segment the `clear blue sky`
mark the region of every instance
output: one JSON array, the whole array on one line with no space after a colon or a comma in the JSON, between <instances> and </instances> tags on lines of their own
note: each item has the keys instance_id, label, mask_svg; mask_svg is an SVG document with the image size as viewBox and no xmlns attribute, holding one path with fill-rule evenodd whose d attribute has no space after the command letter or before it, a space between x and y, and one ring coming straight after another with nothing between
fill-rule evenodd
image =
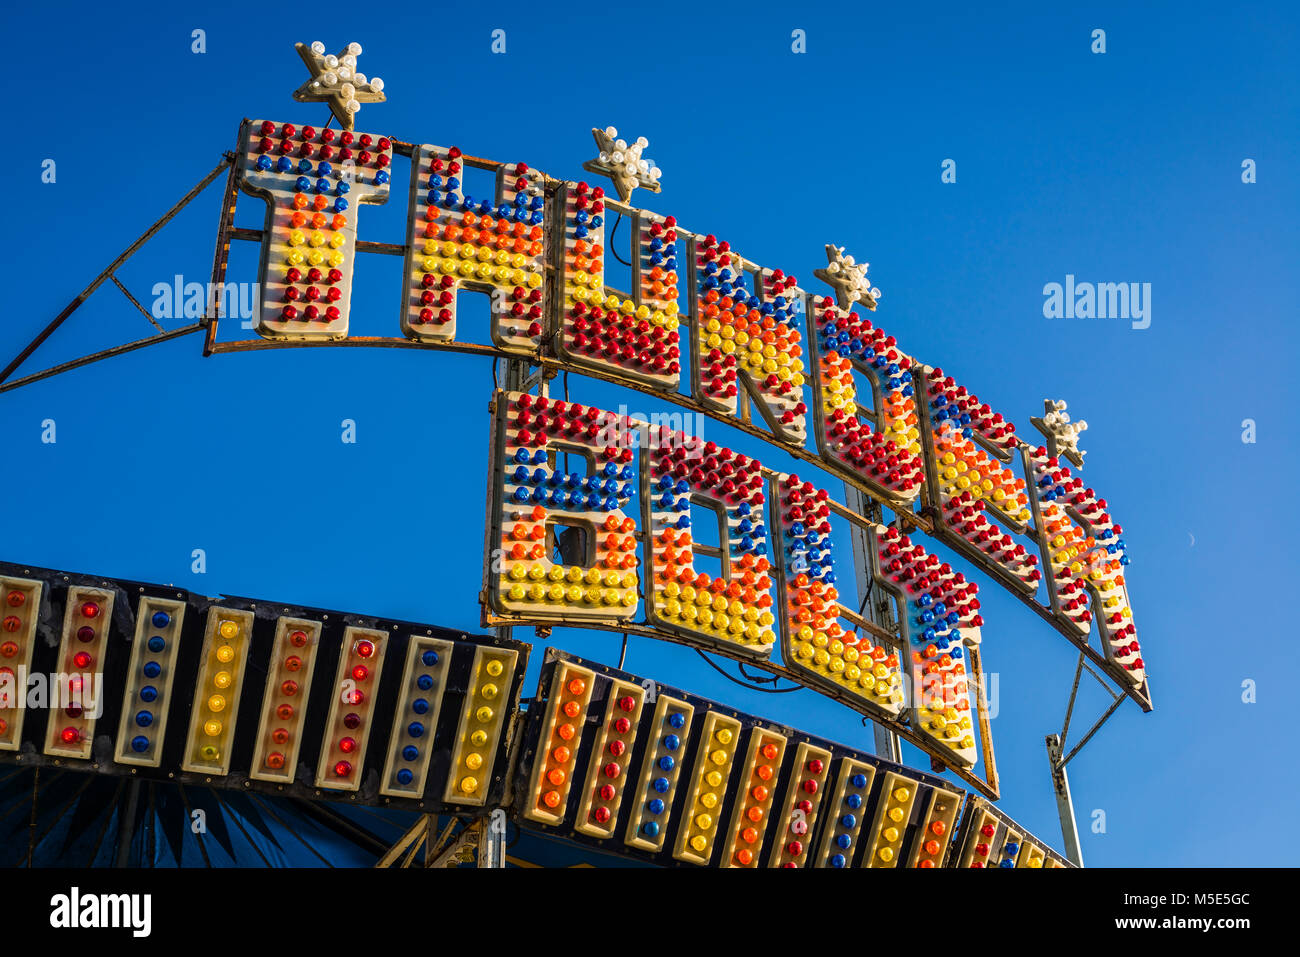
<instances>
[{"instance_id":1,"label":"clear blue sky","mask_svg":"<svg viewBox=\"0 0 1300 957\"><path fill-rule=\"evenodd\" d=\"M1133 555L1128 580L1157 710L1149 716L1127 704L1069 768L1088 865L1296 864L1298 837L1286 823L1296 789L1293 666L1270 650L1287 640L1283 602L1294 592L1296 520L1287 479L1300 465L1293 425L1298 232L1297 9L1243 3L1218 14L1184 4L978 10L959 4L826 10L760 1L728 16L704 6L530 5L522 12L389 3L346 16L267 6L269 25L251 29L241 10L97 5L7 8L10 137L3 259L8 296L0 344L6 361L129 242L231 149L242 116L321 124L326 109L289 99L306 76L293 41L362 42L361 70L385 78L390 102L364 108L357 128L535 166L559 177L582 178L593 124L648 137L665 189L640 201L818 288L811 274L831 241L867 260L884 297L875 318L916 357L947 370L1027 432L1045 397L1062 398L1088 423L1086 480L1108 500ZM203 359L192 337L0 396L5 448L3 559L477 629L491 363L434 351L300 350ZM1000 673L1000 711L993 724L1007 813L1060 847L1042 737L1059 727L1076 656L1068 644L1015 601L983 582L986 667ZM810 692L768 697L725 682L685 648L633 638L627 668L869 751L871 736L853 713ZM139 299L177 272L203 282L210 267L219 191L213 187L119 274ZM1043 318L1043 285L1065 278L1152 283L1152 324ZM106 285L37 355L26 371L152 331L115 289ZM354 332L398 336L400 261L376 256L356 282ZM362 210L362 238L403 242L405 165L389 206ZM651 412L649 399L572 376L574 400ZM616 663L618 636L556 631L553 644ZM711 421L708 435L784 468L789 460ZM1074 738L1108 702L1091 687L1082 698ZM229 278L254 279L255 248L240 244ZM259 203L241 197L240 224L260 225ZM207 550L207 575L190 573L193 548ZM507 54L489 52L492 29L506 29ZM357 421L358 443L340 442L342 419ZM57 421L57 444L40 443L43 419ZM206 54L191 53L192 29L206 29ZM940 183L941 162L956 160L957 183ZM793 29L806 30L807 54L791 53ZM1106 53L1089 52L1094 28L1106 30ZM1107 812L1106 833L1091 833L1093 808ZM44 159L57 161L57 182L40 182ZM1245 158L1256 161L1258 183L1241 182ZM1256 681L1257 704L1242 703L1243 680ZM1242 443L1245 418L1257 422L1257 442Z\"/></svg>"}]
</instances>

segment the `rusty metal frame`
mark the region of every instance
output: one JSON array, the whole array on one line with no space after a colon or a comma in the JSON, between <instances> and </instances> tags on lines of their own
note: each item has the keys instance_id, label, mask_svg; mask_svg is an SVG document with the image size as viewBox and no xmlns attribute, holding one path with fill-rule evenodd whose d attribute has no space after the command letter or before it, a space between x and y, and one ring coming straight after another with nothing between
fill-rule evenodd
<instances>
[{"instance_id":1,"label":"rusty metal frame","mask_svg":"<svg viewBox=\"0 0 1300 957\"><path fill-rule=\"evenodd\" d=\"M115 272L227 168L234 172L233 154L226 153L216 167L211 171L120 254L0 371L0 392L8 391L104 359L187 335L203 328L203 322L168 332L162 329L116 277ZM5 381L107 280L112 281L132 304L161 331L157 335L104 350L54 366L11 382Z\"/></svg>"}]
</instances>

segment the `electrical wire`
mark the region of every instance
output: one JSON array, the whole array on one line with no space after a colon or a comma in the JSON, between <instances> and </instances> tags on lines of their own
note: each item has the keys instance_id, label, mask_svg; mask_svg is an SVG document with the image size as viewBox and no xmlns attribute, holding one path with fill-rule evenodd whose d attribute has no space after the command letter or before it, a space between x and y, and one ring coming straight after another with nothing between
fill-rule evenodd
<instances>
[{"instance_id":1,"label":"electrical wire","mask_svg":"<svg viewBox=\"0 0 1300 957\"><path fill-rule=\"evenodd\" d=\"M697 648L696 651L702 659L721 675L731 681L743 687L769 694L785 693L803 690L803 687L798 685L785 688L767 688L761 687L752 679L745 681L738 679L721 668L701 650Z\"/></svg>"},{"instance_id":2,"label":"electrical wire","mask_svg":"<svg viewBox=\"0 0 1300 957\"><path fill-rule=\"evenodd\" d=\"M611 229L607 245L608 250L612 253L617 260L624 265L631 267L631 263L623 259L618 253L615 244L615 239L618 227L622 219L622 213L618 211L616 220Z\"/></svg>"}]
</instances>

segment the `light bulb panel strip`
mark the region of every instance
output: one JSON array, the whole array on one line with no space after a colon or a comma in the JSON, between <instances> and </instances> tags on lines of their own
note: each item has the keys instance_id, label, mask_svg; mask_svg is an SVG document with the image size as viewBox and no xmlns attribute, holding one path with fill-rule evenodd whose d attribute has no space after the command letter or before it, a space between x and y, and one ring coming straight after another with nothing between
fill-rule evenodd
<instances>
[{"instance_id":1,"label":"light bulb panel strip","mask_svg":"<svg viewBox=\"0 0 1300 957\"><path fill-rule=\"evenodd\" d=\"M836 781L833 793L827 804L826 817L818 850L815 866L840 869L851 867L862 846L862 836L869 819L873 787L877 773L875 765L845 757L837 762Z\"/></svg>"},{"instance_id":2,"label":"light bulb panel strip","mask_svg":"<svg viewBox=\"0 0 1300 957\"><path fill-rule=\"evenodd\" d=\"M908 867L925 869L944 866L951 846L951 840L961 807L962 795L940 788L931 788L924 799L925 810L921 818L921 829L913 838L911 849L908 856Z\"/></svg>"},{"instance_id":3,"label":"light bulb panel strip","mask_svg":"<svg viewBox=\"0 0 1300 957\"><path fill-rule=\"evenodd\" d=\"M891 868L901 866L901 851L917 796L918 782L898 773L890 771L883 776L874 819L870 831L870 842L865 849L863 866L879 868Z\"/></svg>"},{"instance_id":4,"label":"light bulb panel strip","mask_svg":"<svg viewBox=\"0 0 1300 957\"><path fill-rule=\"evenodd\" d=\"M609 838L615 833L619 815L628 786L629 768L637 741L644 702L645 692L642 686L614 680L607 688L607 700L602 722L589 755L587 775L577 816L577 830L597 838Z\"/></svg>"},{"instance_id":5,"label":"light bulb panel strip","mask_svg":"<svg viewBox=\"0 0 1300 957\"><path fill-rule=\"evenodd\" d=\"M728 843L723 866L730 868L757 868L760 864L760 857L771 822L771 815L785 757L787 738L777 732L756 727L751 729L738 790L732 808L728 833Z\"/></svg>"},{"instance_id":6,"label":"light bulb panel strip","mask_svg":"<svg viewBox=\"0 0 1300 957\"><path fill-rule=\"evenodd\" d=\"M319 652L322 627L319 621L282 616L278 619L269 662L255 747L250 770L250 778L285 784L293 783L296 777L308 709L308 700Z\"/></svg>"},{"instance_id":7,"label":"light bulb panel strip","mask_svg":"<svg viewBox=\"0 0 1300 957\"><path fill-rule=\"evenodd\" d=\"M786 792L783 798L784 817L777 820L777 828L768 859L769 866L791 868L810 866L809 862L814 859L813 842L828 786L833 756L831 750L806 742L800 742L795 749L794 760L786 782Z\"/></svg>"},{"instance_id":8,"label":"light bulb panel strip","mask_svg":"<svg viewBox=\"0 0 1300 957\"><path fill-rule=\"evenodd\" d=\"M52 700L46 727L44 753L51 756L86 760L91 757L97 716L104 703L107 648L115 595L115 589L70 586L66 594L64 619L51 698L58 696L57 708Z\"/></svg>"},{"instance_id":9,"label":"light bulb panel strip","mask_svg":"<svg viewBox=\"0 0 1300 957\"><path fill-rule=\"evenodd\" d=\"M479 645L475 651L470 684L451 755L450 772L443 796L444 803L477 806L486 805L490 793L506 715L516 707L516 699L511 690L515 685L515 672L519 662L519 652L513 649Z\"/></svg>"},{"instance_id":10,"label":"light bulb panel strip","mask_svg":"<svg viewBox=\"0 0 1300 957\"><path fill-rule=\"evenodd\" d=\"M435 739L447 687L448 675L456 646L453 642L428 636L412 635L409 640L385 763L381 778L380 794L419 799L424 794L436 743Z\"/></svg>"},{"instance_id":11,"label":"light bulb panel strip","mask_svg":"<svg viewBox=\"0 0 1300 957\"><path fill-rule=\"evenodd\" d=\"M365 760L373 726L377 694L389 637L387 631L353 626L345 630L332 688L331 703L316 769L315 786L353 792L360 788L365 770Z\"/></svg>"},{"instance_id":12,"label":"light bulb panel strip","mask_svg":"<svg viewBox=\"0 0 1300 957\"><path fill-rule=\"evenodd\" d=\"M736 760L742 726L738 719L716 711L710 711L702 716L700 723L701 730L693 755L690 789L683 810L683 816L677 823L677 836L673 857L684 862L705 866L711 861L724 807L724 801Z\"/></svg>"},{"instance_id":13,"label":"light bulb panel strip","mask_svg":"<svg viewBox=\"0 0 1300 957\"><path fill-rule=\"evenodd\" d=\"M1016 867L1054 869L1074 867L1068 859L1033 836L990 802L978 795L968 795L952 840L952 848L949 854L949 866L964 868Z\"/></svg>"},{"instance_id":14,"label":"light bulb panel strip","mask_svg":"<svg viewBox=\"0 0 1300 957\"><path fill-rule=\"evenodd\" d=\"M253 611L213 605L209 608L191 707L191 715L182 765L183 770L212 777L225 777L230 771L234 737L245 680L246 666L255 616Z\"/></svg>"},{"instance_id":15,"label":"light bulb panel strip","mask_svg":"<svg viewBox=\"0 0 1300 957\"><path fill-rule=\"evenodd\" d=\"M41 603L45 593L43 581L0 575L0 751L18 751L21 746L21 734L27 710L24 698L26 691L26 677L31 670L37 624L41 614Z\"/></svg>"},{"instance_id":16,"label":"light bulb panel strip","mask_svg":"<svg viewBox=\"0 0 1300 957\"><path fill-rule=\"evenodd\" d=\"M664 693L657 693L655 708L648 732L650 736L642 762L642 768L625 834L625 843L630 847L654 853L662 852L668 832L668 826L687 749L686 745L692 730L695 708L688 702Z\"/></svg>"},{"instance_id":17,"label":"light bulb panel strip","mask_svg":"<svg viewBox=\"0 0 1300 957\"><path fill-rule=\"evenodd\" d=\"M546 717L535 758L528 792L529 798L524 814L525 818L550 824L559 824L565 819L569 796L577 773L579 752L595 684L594 671L568 662L555 666L549 692L546 698Z\"/></svg>"},{"instance_id":18,"label":"light bulb panel strip","mask_svg":"<svg viewBox=\"0 0 1300 957\"><path fill-rule=\"evenodd\" d=\"M136 622L122 703L114 759L121 764L150 767L161 766L168 721L173 709L176 668L187 606L185 601L146 596L140 597L137 607Z\"/></svg>"}]
</instances>

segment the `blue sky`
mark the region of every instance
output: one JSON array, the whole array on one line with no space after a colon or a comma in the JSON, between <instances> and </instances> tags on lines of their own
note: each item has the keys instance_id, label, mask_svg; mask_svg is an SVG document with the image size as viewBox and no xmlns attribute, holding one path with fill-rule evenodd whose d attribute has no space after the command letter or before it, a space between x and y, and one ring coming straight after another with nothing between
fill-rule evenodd
<instances>
[{"instance_id":1,"label":"blue sky","mask_svg":"<svg viewBox=\"0 0 1300 957\"><path fill-rule=\"evenodd\" d=\"M996 14L955 5L842 12L758 1L739 15L693 6L492 9L387 4L351 21L286 11L259 28L224 12L80 4L54 14L31 6L7 10L13 136L2 260L9 293L0 347L6 361L129 242L232 149L241 117L321 124L326 109L289 99L306 76L293 42L362 43L361 70L385 78L389 103L363 108L357 128L583 178L593 124L648 138L665 190L638 201L819 288L812 275L830 241L867 260L884 297L874 319L918 359L942 367L1027 432L1045 397L1062 398L1088 423L1086 481L1107 499L1133 556L1127 577L1157 710L1126 705L1069 767L1088 865L1295 864L1298 838L1282 821L1299 781L1288 740L1296 694L1275 646L1276 603L1294 590L1296 517L1283 498L1300 459L1288 416L1297 351L1294 262L1298 247L1296 11L1248 3L1221 14L1182 5L1007 6ZM204 359L191 337L0 396L6 444L4 559L477 629L491 362L420 350L290 350ZM1042 738L1059 727L1076 656L1069 644L981 576L986 667L1001 676L994 731L1006 811L1058 848L1061 844ZM870 751L870 733L853 713L808 691L770 697L725 682L687 649L634 637L626 668ZM219 194L213 187L118 274L139 299L177 273L203 282L210 268ZM1087 281L1151 283L1152 324L1043 318L1043 286L1070 274ZM153 331L113 287L106 286L37 353L24 372ZM372 257L353 290L354 333L399 336L400 260ZM388 206L361 211L362 238L403 242L405 166ZM571 375L571 397L587 404L655 411L647 397ZM619 636L556 631L553 645L616 663ZM786 469L790 460L710 420L708 436ZM256 249L243 243L232 258L231 280L254 280ZM1074 739L1108 701L1090 687L1081 698ZM240 225L261 225L259 203L240 198ZM207 551L207 574L190 573L192 549ZM357 422L357 444L339 441L343 418ZM489 52L495 28L506 30L507 54ZM191 30L206 30L206 53L191 53ZM956 160L957 183L940 183L943 160ZM1092 30L1106 30L1106 53L1090 52ZM807 53L791 53L792 30L806 31ZM56 420L57 443L40 442L44 419ZM1256 161L1257 183L1242 183L1242 160ZM56 183L41 183L43 160L56 161ZM1243 419L1255 420L1257 441L1242 442ZM1094 809L1106 812L1106 833L1091 831Z\"/></svg>"}]
</instances>

